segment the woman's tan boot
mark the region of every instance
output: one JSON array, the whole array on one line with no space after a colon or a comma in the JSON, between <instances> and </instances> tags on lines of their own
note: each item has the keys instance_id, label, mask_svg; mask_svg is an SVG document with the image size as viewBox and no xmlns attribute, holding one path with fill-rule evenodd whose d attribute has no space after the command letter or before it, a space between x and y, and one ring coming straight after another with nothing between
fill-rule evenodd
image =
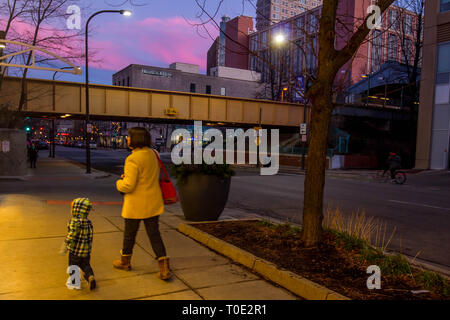
<instances>
[{"instance_id":1,"label":"woman's tan boot","mask_svg":"<svg viewBox=\"0 0 450 320\"><path fill-rule=\"evenodd\" d=\"M113 262L113 266L118 269L130 271L128 270L131 270L131 254L126 255L122 254L122 250L120 251L121 255L121 258L118 260L114 260Z\"/></svg>"},{"instance_id":2,"label":"woman's tan boot","mask_svg":"<svg viewBox=\"0 0 450 320\"><path fill-rule=\"evenodd\" d=\"M167 280L171 278L172 274L170 270L169 262L169 258L167 257L161 257L159 258L158 259L158 263L160 271L158 272L157 276L161 279L163 280Z\"/></svg>"}]
</instances>

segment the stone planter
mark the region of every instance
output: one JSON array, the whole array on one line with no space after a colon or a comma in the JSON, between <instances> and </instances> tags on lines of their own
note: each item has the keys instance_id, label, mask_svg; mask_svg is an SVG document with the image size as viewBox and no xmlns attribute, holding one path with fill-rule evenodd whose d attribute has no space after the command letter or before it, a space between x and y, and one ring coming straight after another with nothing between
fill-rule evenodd
<instances>
[{"instance_id":1,"label":"stone planter","mask_svg":"<svg viewBox=\"0 0 450 320\"><path fill-rule=\"evenodd\" d=\"M178 186L181 206L185 216L188 221L212 221L217 220L224 209L227 201L232 178L223 179L213 175L193 174L187 177L185 183L182 185Z\"/></svg>"},{"instance_id":2,"label":"stone planter","mask_svg":"<svg viewBox=\"0 0 450 320\"><path fill-rule=\"evenodd\" d=\"M23 130L0 128L0 176L23 176L27 174L27 161L26 138L26 134Z\"/></svg>"}]
</instances>

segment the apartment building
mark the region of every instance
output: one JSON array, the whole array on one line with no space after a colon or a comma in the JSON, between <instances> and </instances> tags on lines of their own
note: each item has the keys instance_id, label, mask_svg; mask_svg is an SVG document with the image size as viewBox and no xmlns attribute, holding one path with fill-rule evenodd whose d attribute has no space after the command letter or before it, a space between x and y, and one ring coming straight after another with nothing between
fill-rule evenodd
<instances>
[{"instance_id":1,"label":"apartment building","mask_svg":"<svg viewBox=\"0 0 450 320\"><path fill-rule=\"evenodd\" d=\"M302 77L305 81L313 75L317 67L319 18L321 13L321 6L319 6L257 31L249 35L250 51L257 54L249 56L249 69L261 73L262 82L275 82L275 84L295 83L298 77ZM418 21L417 15L412 12L392 5L383 15L381 24L369 33L368 40L362 44L352 60L347 63L339 72L337 79L343 89L355 84L372 73L377 72L384 63L391 61L407 64L411 64L415 53L416 32ZM370 4L370 0L349 0L339 2L338 15L341 23L336 25L336 48L340 49L345 45L352 34L347 31L356 28L365 16L367 8ZM281 34L286 39L281 43L275 43L274 39ZM274 69L278 70L273 75Z\"/></svg>"},{"instance_id":2,"label":"apartment building","mask_svg":"<svg viewBox=\"0 0 450 320\"><path fill-rule=\"evenodd\" d=\"M423 64L421 81L416 152L416 168L425 169L450 169L450 159L449 155L450 145L450 0L437 0L435 1L426 1L425 13L423 55Z\"/></svg>"}]
</instances>

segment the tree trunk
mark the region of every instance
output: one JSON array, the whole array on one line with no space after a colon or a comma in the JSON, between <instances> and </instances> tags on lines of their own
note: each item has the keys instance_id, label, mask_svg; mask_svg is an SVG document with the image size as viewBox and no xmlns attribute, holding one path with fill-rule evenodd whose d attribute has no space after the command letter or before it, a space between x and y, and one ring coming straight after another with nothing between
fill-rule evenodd
<instances>
[{"instance_id":1,"label":"tree trunk","mask_svg":"<svg viewBox=\"0 0 450 320\"><path fill-rule=\"evenodd\" d=\"M305 180L304 184L305 190L302 231L301 238L306 247L310 247L317 246L321 239L322 231L323 209L323 198L325 179L327 141L332 109L331 95L320 95L312 98L312 112L309 143L308 148L307 167Z\"/></svg>"}]
</instances>

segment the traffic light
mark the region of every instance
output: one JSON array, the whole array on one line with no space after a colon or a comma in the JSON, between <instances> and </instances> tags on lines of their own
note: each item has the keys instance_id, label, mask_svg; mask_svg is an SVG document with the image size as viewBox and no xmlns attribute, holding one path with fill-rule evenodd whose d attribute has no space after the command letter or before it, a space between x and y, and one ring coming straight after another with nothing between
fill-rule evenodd
<instances>
[{"instance_id":1,"label":"traffic light","mask_svg":"<svg viewBox=\"0 0 450 320\"><path fill-rule=\"evenodd\" d=\"M27 133L31 131L31 127L30 126L26 126L25 129L25 130Z\"/></svg>"}]
</instances>

